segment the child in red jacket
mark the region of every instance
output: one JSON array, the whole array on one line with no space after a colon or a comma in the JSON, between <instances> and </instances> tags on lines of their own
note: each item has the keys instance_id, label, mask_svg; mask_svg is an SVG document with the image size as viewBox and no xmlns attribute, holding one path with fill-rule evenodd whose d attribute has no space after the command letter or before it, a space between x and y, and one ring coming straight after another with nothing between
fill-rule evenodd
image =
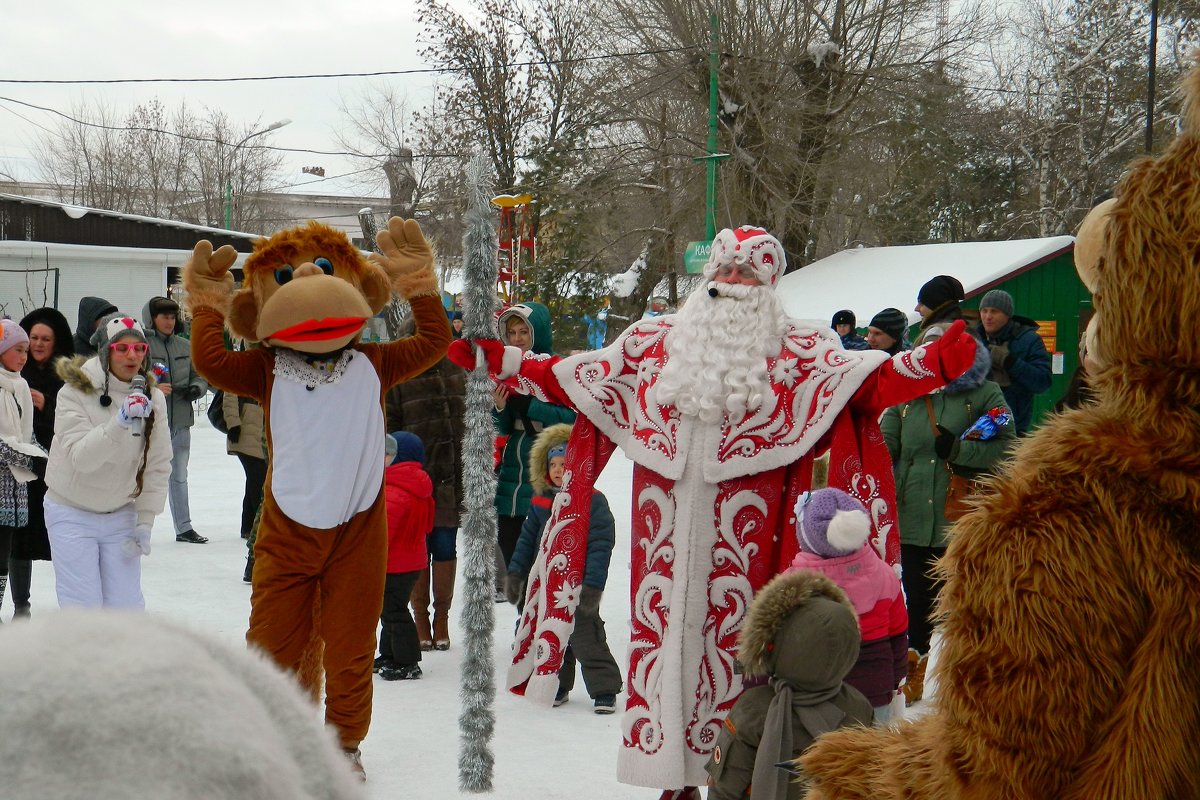
<instances>
[{"instance_id":1,"label":"child in red jacket","mask_svg":"<svg viewBox=\"0 0 1200 800\"><path fill-rule=\"evenodd\" d=\"M419 679L422 675L420 646L415 622L409 610L409 598L416 581L429 562L425 537L432 531L435 511L432 481L424 469L424 444L413 433L398 431L385 436L385 484L388 538L388 554L379 656L375 662L375 670L382 679L390 681Z\"/></svg>"}]
</instances>

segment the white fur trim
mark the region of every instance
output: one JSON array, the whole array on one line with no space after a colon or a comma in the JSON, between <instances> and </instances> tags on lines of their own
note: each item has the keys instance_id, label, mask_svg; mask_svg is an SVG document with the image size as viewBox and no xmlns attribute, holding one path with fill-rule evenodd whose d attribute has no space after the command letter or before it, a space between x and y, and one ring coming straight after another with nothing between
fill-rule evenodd
<instances>
[{"instance_id":1,"label":"white fur trim","mask_svg":"<svg viewBox=\"0 0 1200 800\"><path fill-rule=\"evenodd\" d=\"M502 359L502 367L500 372L496 377L501 380L506 380L516 375L520 370L521 362L524 355L522 349L512 346L505 346Z\"/></svg>"},{"instance_id":2,"label":"white fur trim","mask_svg":"<svg viewBox=\"0 0 1200 800\"><path fill-rule=\"evenodd\" d=\"M829 545L837 550L849 553L857 552L867 540L870 533L870 525L868 517L864 512L856 510L850 511L837 510L828 524L826 539Z\"/></svg>"}]
</instances>

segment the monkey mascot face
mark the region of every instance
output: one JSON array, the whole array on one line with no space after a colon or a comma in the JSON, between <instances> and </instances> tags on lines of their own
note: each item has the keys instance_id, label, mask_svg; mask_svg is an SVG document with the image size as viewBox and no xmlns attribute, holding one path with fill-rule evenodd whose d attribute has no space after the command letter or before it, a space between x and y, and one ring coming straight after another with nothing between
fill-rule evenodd
<instances>
[{"instance_id":1,"label":"monkey mascot face","mask_svg":"<svg viewBox=\"0 0 1200 800\"><path fill-rule=\"evenodd\" d=\"M256 243L254 252L245 260L243 287L234 295L227 323L236 336L310 354L331 353L344 347L357 337L368 319L384 308L391 295L390 281L385 271L367 261L342 232L312 220L306 226L284 230Z\"/></svg>"}]
</instances>

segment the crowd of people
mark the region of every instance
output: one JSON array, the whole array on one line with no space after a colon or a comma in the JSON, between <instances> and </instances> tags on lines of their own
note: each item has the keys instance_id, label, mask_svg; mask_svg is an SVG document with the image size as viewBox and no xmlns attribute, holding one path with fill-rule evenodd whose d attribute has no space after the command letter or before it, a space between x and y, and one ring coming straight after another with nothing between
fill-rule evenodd
<instances>
[{"instance_id":1,"label":"crowd of people","mask_svg":"<svg viewBox=\"0 0 1200 800\"><path fill-rule=\"evenodd\" d=\"M672 756L634 752L621 779L665 788L664 797L691 797L705 772L714 797L743 797L739 782L776 780L733 725L714 747L696 745L691 731L668 731L648 710L674 704L701 726L768 717L784 674L819 670L838 696L823 718L887 725L921 697L938 587L934 566L946 549L948 486L955 475L976 479L993 471L1032 422L1032 398L1050 385L1050 360L1030 320L1016 316L1013 297L998 289L982 296L977 324L962 333L964 290L955 278L936 275L917 293L918 324L897 307L880 310L860 334L853 310L836 311L819 348L843 353L846 370L821 378L842 400L821 422L822 444L786 433L755 445L775 471L724 466L697 451L697 472L673 467L680 454L635 456L635 482L675 481L677 494L713 502L713 480L740 480L756 496L780 495L791 514L766 511L760 533L784 532L732 581L751 612L720 627L676 610L658 620L633 618L635 637L659 628L654 645L632 653L625 680L608 644L599 610L618 524L600 491L587 492L585 552L579 554L582 579L566 645L551 663L554 705L567 702L579 668L596 714L614 713L625 690L627 714L642 715L625 747L637 751L637 725L655 726ZM210 388L193 363L183 315L171 297L151 297L137 321L99 297L83 298L75 333L55 309L37 309L18 324L5 319L1 353L0 454L10 468L0 486L1 597L10 578L16 618L29 617L32 561L53 559L59 606L141 608L140 558L150 552L151 521L169 502L176 542L204 544L191 519L186 476L195 403ZM572 424L599 431L634 453L639 445L597 411L594 387L558 384L549 310L538 302L506 307L495 319L496 343L462 340L462 312L447 314L457 345L435 365L386 391L384 471L389 549L374 672L387 681L420 679L423 654L449 649L463 484L466 351L488 348L495 381L492 415L497 434L496 602L511 602L518 612L518 654L548 615L531 602L530 585L552 581L538 555L564 477L583 460L608 457L577 443ZM659 336L656 396L702 426L763 411L764 389L784 366L796 325L784 317L773 297L783 255L712 260L707 282L674 317L650 314L623 335ZM262 408L254 397L223 394L227 452L239 460L245 476L239 531L249 547L243 579L253 583L255 543L269 461ZM748 537L684 515L673 532L675 561L693 547L697 571L677 575L670 603L719 615L727 606L704 599L715 562L696 557ZM646 659L675 650L702 676L740 661L752 691L741 693L734 677L701 708L669 686L639 684ZM810 471L825 449L887 474L882 495L858 492L833 468L826 490L787 468L799 459ZM813 661L810 625L831 625L850 608L859 632ZM936 365L934 382L905 384L892 365L919 354ZM544 370L522 375L543 389L534 398L500 368L505 350ZM774 765L830 726L820 722L781 739L790 744L763 757ZM740 626L772 644L757 663L736 636ZM724 244L732 252L745 240L777 247L765 231L744 228ZM672 629L711 638L716 651L696 654ZM877 427L886 449L874 452L847 441ZM750 301L755 324L731 315L721 298ZM764 586L778 572L802 574L784 589ZM634 568L635 596L655 573L653 568ZM784 609L754 610L772 596L788 596ZM539 676L521 668L517 656L515 688ZM611 348L575 355L575 361L606 357ZM229 350L260 346L228 339ZM712 661L714 652L729 653L728 665ZM777 337L763 350L764 329ZM782 637L799 624L788 648Z\"/></svg>"}]
</instances>

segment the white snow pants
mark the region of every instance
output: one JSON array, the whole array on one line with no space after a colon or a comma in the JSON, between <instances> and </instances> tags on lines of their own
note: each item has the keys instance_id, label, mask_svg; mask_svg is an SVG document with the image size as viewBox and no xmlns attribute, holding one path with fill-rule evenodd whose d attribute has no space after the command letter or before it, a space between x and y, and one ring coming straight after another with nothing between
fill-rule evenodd
<instances>
[{"instance_id":1,"label":"white snow pants","mask_svg":"<svg viewBox=\"0 0 1200 800\"><path fill-rule=\"evenodd\" d=\"M144 609L145 605L140 583L141 569L141 552L132 547L135 555L130 556L123 544L133 536L138 515L131 504L109 513L95 513L56 503L47 498L44 503L46 525L52 549L57 594L60 608L71 607Z\"/></svg>"}]
</instances>

